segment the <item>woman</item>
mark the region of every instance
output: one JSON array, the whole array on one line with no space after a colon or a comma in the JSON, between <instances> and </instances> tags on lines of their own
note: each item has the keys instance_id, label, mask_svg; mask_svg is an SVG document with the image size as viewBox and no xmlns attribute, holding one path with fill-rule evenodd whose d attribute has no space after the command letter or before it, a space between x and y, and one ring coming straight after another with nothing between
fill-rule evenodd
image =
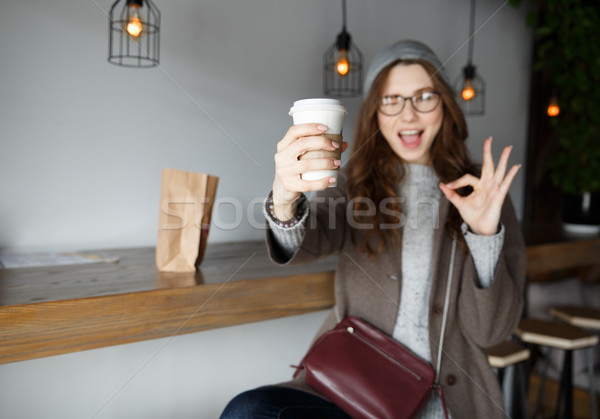
<instances>
[{"instance_id":1,"label":"woman","mask_svg":"<svg viewBox=\"0 0 600 419\"><path fill-rule=\"evenodd\" d=\"M279 264L306 263L333 253L339 254L335 278L336 304L317 336L333 328L344 316L358 316L393 337L435 366L452 240L458 241L444 344L440 378L449 412L453 418L504 418L501 391L496 377L489 365L483 349L505 340L516 326L522 311L526 256L519 225L506 193L520 166L507 170L510 147L504 149L495 168L489 138L484 142L481 172L470 161L465 143L467 136L466 122L456 102L438 57L426 46L416 41L401 41L382 50L372 62L365 78L365 99L358 118L352 153L334 188L326 188L336 180L303 181L301 172L339 167L340 161L328 159L298 161L298 156L309 150L335 148L335 143L320 135L328 128L315 124L292 126L277 146L275 181L266 204L268 249L273 260ZM347 418L342 411L311 389L300 375L292 382L250 390L231 400L222 418L255 417L292 418L310 417ZM425 418L444 417L440 400L434 395L419 416ZM309 205L300 192L319 190Z\"/></svg>"}]
</instances>

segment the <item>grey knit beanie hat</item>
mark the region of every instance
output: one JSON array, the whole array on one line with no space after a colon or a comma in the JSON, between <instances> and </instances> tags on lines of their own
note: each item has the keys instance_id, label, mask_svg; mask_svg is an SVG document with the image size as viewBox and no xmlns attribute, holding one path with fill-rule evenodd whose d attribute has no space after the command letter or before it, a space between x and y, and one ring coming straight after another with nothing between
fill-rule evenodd
<instances>
[{"instance_id":1,"label":"grey knit beanie hat","mask_svg":"<svg viewBox=\"0 0 600 419\"><path fill-rule=\"evenodd\" d=\"M426 45L418 41L410 40L403 40L388 46L381 50L373 59L370 64L364 80L363 91L364 96L368 95L373 82L379 73L387 66L391 63L400 59L422 59L431 63L443 77L447 84L451 84L441 62L432 50Z\"/></svg>"}]
</instances>

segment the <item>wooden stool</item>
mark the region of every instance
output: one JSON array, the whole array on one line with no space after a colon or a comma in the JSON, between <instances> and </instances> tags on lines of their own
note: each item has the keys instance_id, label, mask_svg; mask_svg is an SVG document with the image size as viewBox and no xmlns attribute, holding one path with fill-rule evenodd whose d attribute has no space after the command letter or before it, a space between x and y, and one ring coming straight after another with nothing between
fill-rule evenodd
<instances>
[{"instance_id":1,"label":"wooden stool","mask_svg":"<svg viewBox=\"0 0 600 419\"><path fill-rule=\"evenodd\" d=\"M515 369L517 377L516 381L519 388L519 401L522 411L522 418L527 418L527 404L524 368L522 362L530 358L530 350L517 343L510 341L506 341L492 347L486 349L488 361L492 367L497 369L499 378L502 388L506 413L506 417L509 418L513 416L513 391L515 379L513 369Z\"/></svg>"},{"instance_id":2,"label":"wooden stool","mask_svg":"<svg viewBox=\"0 0 600 419\"><path fill-rule=\"evenodd\" d=\"M547 347L551 350L553 348L565 350L564 360L562 369L560 391L558 399L557 415L559 413L561 400L564 398L564 417L571 418L573 409L572 400L573 387L572 382L572 351L579 349L592 348L598 344L598 336L587 332L577 327L565 323L538 319L523 319L519 324L514 334L522 341L529 344L538 345ZM534 413L534 417L537 415L545 383L547 369L549 362L549 355L546 362Z\"/></svg>"},{"instance_id":3,"label":"wooden stool","mask_svg":"<svg viewBox=\"0 0 600 419\"><path fill-rule=\"evenodd\" d=\"M561 320L569 324L583 328L593 330L597 333L600 331L600 309L580 306L560 306L551 309L551 314ZM588 369L590 384L589 390L590 394L591 414L593 419L597 418L595 383L594 366L594 348L589 348L587 352L588 362Z\"/></svg>"},{"instance_id":4,"label":"wooden stool","mask_svg":"<svg viewBox=\"0 0 600 419\"><path fill-rule=\"evenodd\" d=\"M600 331L600 309L590 308L592 307L574 306L560 306L551 309L551 314L556 317L574 326Z\"/></svg>"}]
</instances>

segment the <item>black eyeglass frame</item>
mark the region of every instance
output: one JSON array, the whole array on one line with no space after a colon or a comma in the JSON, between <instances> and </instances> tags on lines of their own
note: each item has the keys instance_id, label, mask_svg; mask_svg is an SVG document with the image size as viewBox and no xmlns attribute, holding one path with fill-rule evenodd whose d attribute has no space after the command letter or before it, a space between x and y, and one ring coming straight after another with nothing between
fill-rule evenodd
<instances>
[{"instance_id":1,"label":"black eyeglass frame","mask_svg":"<svg viewBox=\"0 0 600 419\"><path fill-rule=\"evenodd\" d=\"M412 106L415 111L419 113L428 113L434 111L439 105L442 102L441 97L441 93L436 91L432 91L426 90L409 97L404 97L400 95L388 95L380 97L378 107L378 111L387 116L395 116L401 113L404 109L406 105L406 101L410 100ZM432 109L425 111L418 110L415 104L415 99L427 93L437 96L438 100L436 104ZM398 100L402 98L402 105L399 111L393 114L387 113L383 110L382 111L382 106L384 106L383 99L387 98L394 98Z\"/></svg>"}]
</instances>

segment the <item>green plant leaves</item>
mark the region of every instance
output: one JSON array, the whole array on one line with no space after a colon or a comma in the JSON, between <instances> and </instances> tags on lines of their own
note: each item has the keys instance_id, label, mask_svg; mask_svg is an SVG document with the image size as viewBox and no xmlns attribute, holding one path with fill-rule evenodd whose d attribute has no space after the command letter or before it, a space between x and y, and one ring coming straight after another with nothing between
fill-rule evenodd
<instances>
[{"instance_id":1,"label":"green plant leaves","mask_svg":"<svg viewBox=\"0 0 600 419\"><path fill-rule=\"evenodd\" d=\"M598 7L588 5L593 3L580 0L546 0L542 2L535 2L533 9L528 11L526 21L528 25L535 25L535 35L537 39L537 51L533 67L535 72L542 72L549 77L548 84L559 91L560 114L551 120L551 125L558 137L558 151L551 160L549 166L553 183L562 190L573 194L600 191L600 12ZM509 3L515 6L520 5L520 0L514 0Z\"/></svg>"}]
</instances>

